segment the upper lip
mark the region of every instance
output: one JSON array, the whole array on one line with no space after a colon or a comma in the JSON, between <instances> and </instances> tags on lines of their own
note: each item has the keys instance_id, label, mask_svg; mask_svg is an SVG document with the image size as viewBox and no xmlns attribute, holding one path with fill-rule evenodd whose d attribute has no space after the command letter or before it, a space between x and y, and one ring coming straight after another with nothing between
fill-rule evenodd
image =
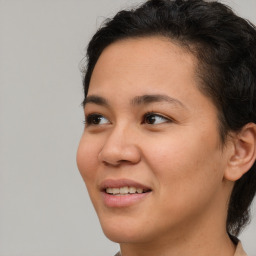
<instances>
[{"instance_id":1,"label":"upper lip","mask_svg":"<svg viewBox=\"0 0 256 256\"><path fill-rule=\"evenodd\" d=\"M151 188L138 182L128 179L107 179L100 183L100 190L103 191L107 188L119 188L127 186L127 187L131 187L140 188L146 191L152 190Z\"/></svg>"}]
</instances>

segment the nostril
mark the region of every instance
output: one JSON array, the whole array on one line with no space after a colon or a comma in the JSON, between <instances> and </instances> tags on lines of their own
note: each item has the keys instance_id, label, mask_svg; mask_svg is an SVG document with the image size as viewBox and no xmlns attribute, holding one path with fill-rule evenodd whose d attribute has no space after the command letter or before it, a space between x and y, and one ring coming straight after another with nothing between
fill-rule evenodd
<instances>
[{"instance_id":1,"label":"nostril","mask_svg":"<svg viewBox=\"0 0 256 256\"><path fill-rule=\"evenodd\" d=\"M102 161L102 163L106 166L117 167L121 164L119 162L115 163L111 163L106 161Z\"/></svg>"},{"instance_id":2,"label":"nostril","mask_svg":"<svg viewBox=\"0 0 256 256\"><path fill-rule=\"evenodd\" d=\"M126 140L123 135L122 137L121 134L117 139L116 135L114 136L110 136L101 149L98 154L98 160L103 163L107 165L116 166L123 164L129 163L130 164L134 164L139 162L141 158L141 153L139 147L131 140Z\"/></svg>"}]
</instances>

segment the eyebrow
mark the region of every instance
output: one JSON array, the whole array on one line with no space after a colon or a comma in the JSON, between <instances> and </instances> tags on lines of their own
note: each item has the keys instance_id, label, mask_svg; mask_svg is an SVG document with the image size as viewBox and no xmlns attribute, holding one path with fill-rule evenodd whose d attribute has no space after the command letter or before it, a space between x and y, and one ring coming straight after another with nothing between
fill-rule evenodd
<instances>
[{"instance_id":1,"label":"eyebrow","mask_svg":"<svg viewBox=\"0 0 256 256\"><path fill-rule=\"evenodd\" d=\"M178 105L185 108L185 105L177 99L170 97L166 95L158 94L149 94L151 95L147 95L137 96L131 101L132 105L139 105L144 104L144 105L157 102L167 102L173 104Z\"/></svg>"},{"instance_id":2,"label":"eyebrow","mask_svg":"<svg viewBox=\"0 0 256 256\"><path fill-rule=\"evenodd\" d=\"M105 98L95 95L90 95L92 96L88 96L84 99L83 104L84 108L88 103L90 103L103 106L108 107L110 106L108 102Z\"/></svg>"},{"instance_id":3,"label":"eyebrow","mask_svg":"<svg viewBox=\"0 0 256 256\"><path fill-rule=\"evenodd\" d=\"M181 106L181 107L185 108L185 105L177 99L170 97L166 95L158 94L146 94L148 95L137 96L130 101L131 105L146 105L151 103L160 102L167 102L172 104ZM110 107L110 105L106 99L100 96L94 95L90 95L85 98L83 102L83 106L84 106L90 103L102 106L109 107Z\"/></svg>"}]
</instances>

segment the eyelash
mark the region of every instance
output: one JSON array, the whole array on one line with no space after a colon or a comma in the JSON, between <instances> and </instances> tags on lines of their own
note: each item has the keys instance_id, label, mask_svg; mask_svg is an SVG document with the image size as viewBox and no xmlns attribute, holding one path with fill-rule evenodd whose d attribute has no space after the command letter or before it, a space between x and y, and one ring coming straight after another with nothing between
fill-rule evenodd
<instances>
[{"instance_id":1,"label":"eyelash","mask_svg":"<svg viewBox=\"0 0 256 256\"><path fill-rule=\"evenodd\" d=\"M157 117L163 120L165 120L165 121L161 123L166 123L173 122L173 120L164 116L160 114L158 114L154 112L146 112L148 113L144 114L143 118L143 122L144 124L155 125L153 124L147 123L145 122L146 118L149 118L155 116L153 117Z\"/></svg>"},{"instance_id":2,"label":"eyelash","mask_svg":"<svg viewBox=\"0 0 256 256\"><path fill-rule=\"evenodd\" d=\"M103 116L104 115L94 113L92 114L90 114L86 116L84 121L82 122L87 126L96 126L100 124L93 122L96 120L93 118L103 118L108 119Z\"/></svg>"},{"instance_id":3,"label":"eyelash","mask_svg":"<svg viewBox=\"0 0 256 256\"><path fill-rule=\"evenodd\" d=\"M142 124L155 125L157 125L152 123L147 123L146 120L148 118L153 117L153 116L161 119L165 121L161 122L162 123L168 123L173 122L175 121L170 118L168 118L162 115L158 114L154 112L148 112L144 114L142 120ZM108 119L103 116L104 115L94 113L92 114L88 114L83 122L86 126L96 126L101 125L96 121L95 123L95 118L103 119L102 118Z\"/></svg>"}]
</instances>

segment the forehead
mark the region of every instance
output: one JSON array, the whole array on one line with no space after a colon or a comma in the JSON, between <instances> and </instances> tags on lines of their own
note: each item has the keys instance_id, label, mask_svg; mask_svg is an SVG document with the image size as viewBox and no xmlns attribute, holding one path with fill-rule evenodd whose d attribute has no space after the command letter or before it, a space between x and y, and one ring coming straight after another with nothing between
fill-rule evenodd
<instances>
[{"instance_id":1,"label":"forehead","mask_svg":"<svg viewBox=\"0 0 256 256\"><path fill-rule=\"evenodd\" d=\"M146 85L156 85L160 83L165 84L168 80L170 86L174 81L176 83L183 78L188 79L190 84L196 80L196 75L195 68L197 59L187 50L180 46L163 37L145 37L143 38L135 38L118 41L110 45L103 51L96 64L92 74L89 90L98 88L100 91L103 85L111 83L119 83L119 87L129 84L137 84L137 88Z\"/></svg>"},{"instance_id":2,"label":"forehead","mask_svg":"<svg viewBox=\"0 0 256 256\"><path fill-rule=\"evenodd\" d=\"M161 36L150 36L146 37L141 37L129 38L117 41L111 44L105 48L100 57L101 58L108 56L110 54L113 60L117 60L122 61L127 60L127 56L128 57L137 63L142 63L144 60L148 65L149 63L148 61L154 62L160 60L165 60L170 58L170 53L177 55L184 60L189 58L194 61L194 57L186 48L181 46L177 41L172 41L171 39ZM129 51L129 55L123 54ZM148 58L145 60L145 55Z\"/></svg>"},{"instance_id":3,"label":"forehead","mask_svg":"<svg viewBox=\"0 0 256 256\"><path fill-rule=\"evenodd\" d=\"M135 38L118 41L110 45L103 51L96 64L91 77L88 94L103 93L111 92L116 94L120 91L129 91L133 90L140 94L151 94L149 93L160 94L165 93L165 89L173 89L174 93L185 92L192 89L197 89L196 64L197 60L188 50L163 37L145 37L143 38Z\"/></svg>"},{"instance_id":4,"label":"forehead","mask_svg":"<svg viewBox=\"0 0 256 256\"><path fill-rule=\"evenodd\" d=\"M95 76L105 75L104 79L113 76L113 73L120 75L121 74L125 77L126 75L132 77L136 75L142 75L146 73L151 73L151 80L155 73L159 79L161 74L167 71L172 73L174 75L176 69L183 69L184 74L185 73L191 72L190 75L194 76L194 70L197 59L186 49L164 37L157 37L153 37L134 38L118 41L105 48L97 62L92 75L92 80Z\"/></svg>"}]
</instances>

